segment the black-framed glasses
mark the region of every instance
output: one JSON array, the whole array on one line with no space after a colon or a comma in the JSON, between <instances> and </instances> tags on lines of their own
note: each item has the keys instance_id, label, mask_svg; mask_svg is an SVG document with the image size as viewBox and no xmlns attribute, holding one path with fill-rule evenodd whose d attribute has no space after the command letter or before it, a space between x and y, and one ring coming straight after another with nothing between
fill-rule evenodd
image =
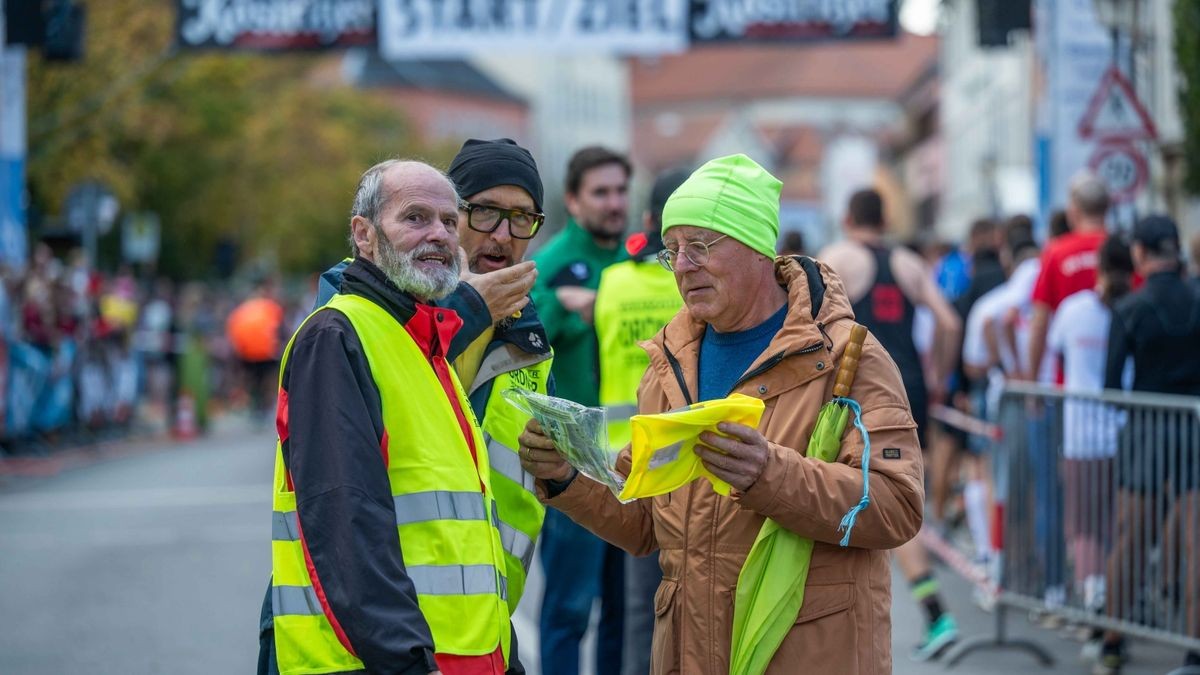
<instances>
[{"instance_id":1,"label":"black-framed glasses","mask_svg":"<svg viewBox=\"0 0 1200 675\"><path fill-rule=\"evenodd\" d=\"M711 247L730 235L725 234L709 242L696 240L687 242L681 250L688 260L698 267L704 266L709 260ZM657 256L658 260L663 267L670 271L674 271L674 263L680 251L664 248Z\"/></svg>"},{"instance_id":2,"label":"black-framed glasses","mask_svg":"<svg viewBox=\"0 0 1200 675\"><path fill-rule=\"evenodd\" d=\"M504 219L508 221L509 231L512 237L518 239L532 239L545 220L545 214L530 212L519 209L507 209L494 206L467 202L463 202L462 207L467 213L467 224L470 229L484 233L493 233Z\"/></svg>"}]
</instances>

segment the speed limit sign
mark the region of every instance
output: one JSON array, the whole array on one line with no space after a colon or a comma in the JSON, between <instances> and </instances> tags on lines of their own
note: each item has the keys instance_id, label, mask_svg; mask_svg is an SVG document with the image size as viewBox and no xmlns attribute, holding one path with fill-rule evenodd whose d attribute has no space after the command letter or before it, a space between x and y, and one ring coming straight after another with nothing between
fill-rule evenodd
<instances>
[{"instance_id":1,"label":"speed limit sign","mask_svg":"<svg viewBox=\"0 0 1200 675\"><path fill-rule=\"evenodd\" d=\"M1110 198L1117 203L1132 201L1140 190L1145 186L1148 178L1148 168L1144 155L1128 140L1103 140L1089 161L1089 167L1107 185Z\"/></svg>"}]
</instances>

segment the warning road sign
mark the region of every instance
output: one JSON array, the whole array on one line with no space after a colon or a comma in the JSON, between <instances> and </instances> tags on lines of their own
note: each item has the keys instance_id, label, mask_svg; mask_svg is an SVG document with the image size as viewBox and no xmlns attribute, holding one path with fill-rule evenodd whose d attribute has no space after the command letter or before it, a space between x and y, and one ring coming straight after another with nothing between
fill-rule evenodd
<instances>
[{"instance_id":1,"label":"warning road sign","mask_svg":"<svg viewBox=\"0 0 1200 675\"><path fill-rule=\"evenodd\" d=\"M1142 153L1130 141L1109 139L1101 143L1089 161L1089 167L1108 187L1110 197L1114 203L1123 203L1132 201L1148 180L1148 168L1146 160Z\"/></svg>"},{"instance_id":2,"label":"warning road sign","mask_svg":"<svg viewBox=\"0 0 1200 675\"><path fill-rule=\"evenodd\" d=\"M1156 128L1146 109L1137 98L1132 85L1119 68L1113 65L1106 71L1090 101L1086 112L1080 120L1078 131L1080 137L1086 139L1106 139L1151 140L1157 137Z\"/></svg>"}]
</instances>

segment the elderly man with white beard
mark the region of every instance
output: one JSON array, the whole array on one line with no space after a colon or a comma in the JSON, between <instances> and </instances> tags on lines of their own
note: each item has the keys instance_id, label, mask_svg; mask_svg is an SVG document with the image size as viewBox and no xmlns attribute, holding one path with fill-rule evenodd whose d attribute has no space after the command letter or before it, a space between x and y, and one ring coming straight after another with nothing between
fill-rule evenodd
<instances>
[{"instance_id":1,"label":"elderly man with white beard","mask_svg":"<svg viewBox=\"0 0 1200 675\"><path fill-rule=\"evenodd\" d=\"M500 673L520 669L513 648L501 542L486 447L462 387L447 361L446 350L462 322L453 310L435 304L454 290L459 282L458 231L461 223L458 194L446 175L422 162L390 160L369 169L360 180L349 228L356 257L344 272L339 294L305 321L285 350L279 391L277 456L274 482L271 601L275 628L268 670L289 673L373 672L385 673Z\"/></svg>"}]
</instances>

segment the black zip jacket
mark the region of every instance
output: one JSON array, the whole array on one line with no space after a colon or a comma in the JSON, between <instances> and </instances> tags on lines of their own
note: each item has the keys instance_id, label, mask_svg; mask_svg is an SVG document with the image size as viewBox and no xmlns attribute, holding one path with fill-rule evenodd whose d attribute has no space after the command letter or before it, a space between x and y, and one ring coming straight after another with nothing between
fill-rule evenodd
<instances>
[{"instance_id":1,"label":"black zip jacket","mask_svg":"<svg viewBox=\"0 0 1200 675\"><path fill-rule=\"evenodd\" d=\"M1161 272L1148 276L1143 287L1118 301L1112 312L1106 364L1105 388L1122 389L1121 377L1127 357L1133 357L1134 371L1132 390L1185 395L1200 395L1200 293L1177 272Z\"/></svg>"}]
</instances>

